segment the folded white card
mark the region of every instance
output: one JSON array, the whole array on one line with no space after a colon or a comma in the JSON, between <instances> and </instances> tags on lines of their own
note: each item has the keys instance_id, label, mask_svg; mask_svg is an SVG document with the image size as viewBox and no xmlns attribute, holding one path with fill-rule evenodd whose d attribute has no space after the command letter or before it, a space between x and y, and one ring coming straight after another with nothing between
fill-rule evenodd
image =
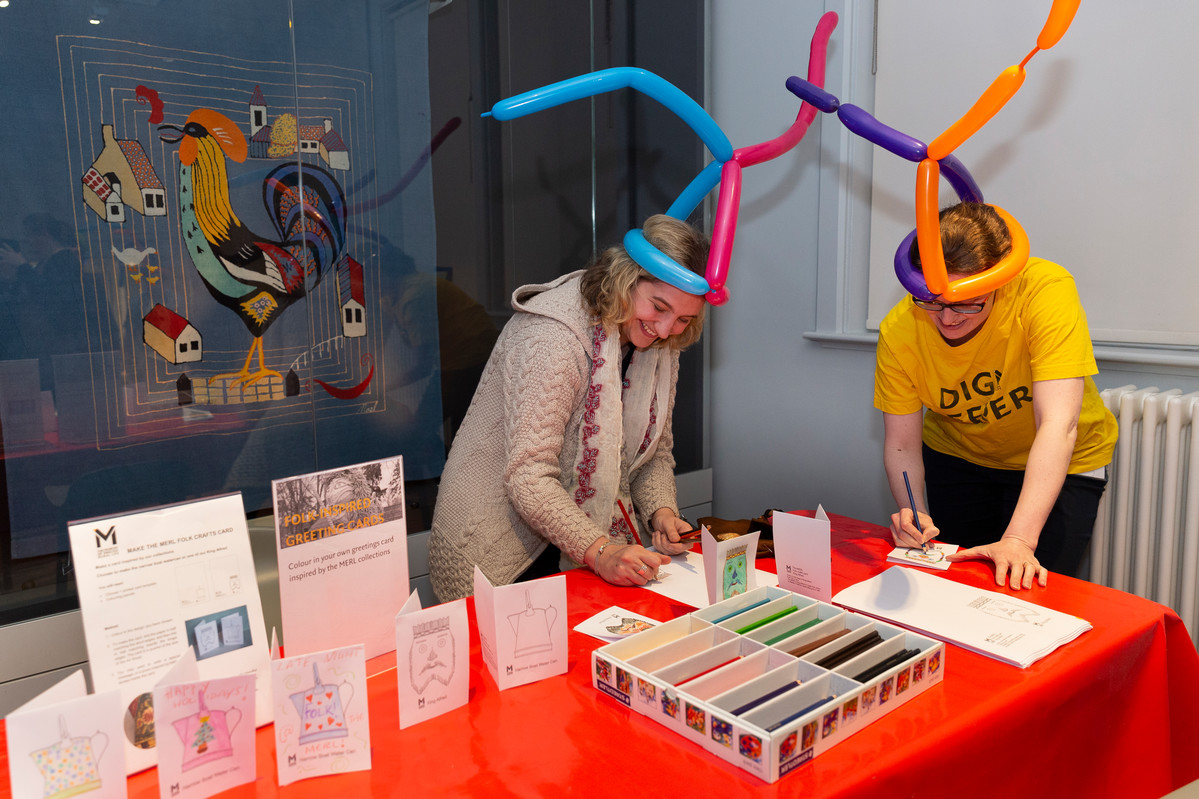
<instances>
[{"instance_id":1,"label":"folded white card","mask_svg":"<svg viewBox=\"0 0 1199 799\"><path fill-rule=\"evenodd\" d=\"M11 790L13 798L69 796L84 793L96 799L124 799L127 795L126 773L123 748L119 744L122 738L120 693L114 690L88 695L82 670L75 672L9 714L6 719L8 767Z\"/></svg>"},{"instance_id":2,"label":"folded white card","mask_svg":"<svg viewBox=\"0 0 1199 799\"><path fill-rule=\"evenodd\" d=\"M775 512L772 517L774 536L774 544L779 586L796 593L826 602L831 599L832 591L831 566L831 523L821 504L817 510L814 518L792 513Z\"/></svg>"},{"instance_id":3,"label":"folded white card","mask_svg":"<svg viewBox=\"0 0 1199 799\"><path fill-rule=\"evenodd\" d=\"M567 672L568 666L565 575L558 575L509 585L493 586L476 565L474 575L474 596L477 622L485 665L501 690L533 682Z\"/></svg>"},{"instance_id":4,"label":"folded white card","mask_svg":"<svg viewBox=\"0 0 1199 799\"><path fill-rule=\"evenodd\" d=\"M401 729L465 705L469 698L469 628L465 600L461 599L423 609L415 589L395 618L396 655L399 720Z\"/></svg>"}]
</instances>

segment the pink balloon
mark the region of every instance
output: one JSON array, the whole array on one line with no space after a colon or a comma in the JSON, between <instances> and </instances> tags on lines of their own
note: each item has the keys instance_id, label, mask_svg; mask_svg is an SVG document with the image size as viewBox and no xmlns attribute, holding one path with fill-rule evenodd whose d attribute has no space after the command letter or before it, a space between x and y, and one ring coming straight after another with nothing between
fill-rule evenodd
<instances>
[{"instance_id":1,"label":"pink balloon","mask_svg":"<svg viewBox=\"0 0 1199 799\"><path fill-rule=\"evenodd\" d=\"M741 188L742 167L736 160L729 160L722 165L721 179L717 207L705 277L711 290L723 289L725 283L735 235Z\"/></svg>"}]
</instances>

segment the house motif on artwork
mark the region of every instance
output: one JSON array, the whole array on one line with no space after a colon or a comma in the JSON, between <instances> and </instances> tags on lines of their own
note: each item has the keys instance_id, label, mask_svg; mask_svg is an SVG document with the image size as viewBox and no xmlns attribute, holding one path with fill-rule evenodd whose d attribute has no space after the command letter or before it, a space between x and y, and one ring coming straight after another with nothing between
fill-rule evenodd
<instances>
[{"instance_id":1,"label":"house motif on artwork","mask_svg":"<svg viewBox=\"0 0 1199 799\"><path fill-rule=\"evenodd\" d=\"M317 155L332 169L349 170L349 154L339 135L332 127L332 121L326 117L320 125L300 125L298 130L299 148L301 154Z\"/></svg>"},{"instance_id":2,"label":"house motif on artwork","mask_svg":"<svg viewBox=\"0 0 1199 799\"><path fill-rule=\"evenodd\" d=\"M341 315L342 335L347 338L361 337L366 335L365 308L362 265L347 254L339 261L337 269L337 283Z\"/></svg>"},{"instance_id":3,"label":"house motif on artwork","mask_svg":"<svg viewBox=\"0 0 1199 799\"><path fill-rule=\"evenodd\" d=\"M83 199L89 207L109 223L120 224L125 222L125 206L121 198L121 189L119 180L115 174L101 175L93 165L87 171L82 178L83 188Z\"/></svg>"},{"instance_id":4,"label":"house motif on artwork","mask_svg":"<svg viewBox=\"0 0 1199 799\"><path fill-rule=\"evenodd\" d=\"M324 118L320 124L298 125L296 147L300 153L318 157L331 169L346 170L350 168L349 153L338 131L333 128L332 119ZM293 153L269 153L273 128L269 121L268 105L260 86L256 86L249 102L250 136L248 140L248 155L252 158L266 158L286 156Z\"/></svg>"},{"instance_id":5,"label":"house motif on artwork","mask_svg":"<svg viewBox=\"0 0 1199 799\"><path fill-rule=\"evenodd\" d=\"M125 206L146 217L166 216L166 191L138 140L115 138L113 125L101 125L103 148L82 177L84 202L98 215L110 223L121 223L125 221Z\"/></svg>"},{"instance_id":6,"label":"house motif on artwork","mask_svg":"<svg viewBox=\"0 0 1199 799\"><path fill-rule=\"evenodd\" d=\"M143 341L171 364L176 364L201 361L203 355L201 334L183 317L160 304L156 304L143 319Z\"/></svg>"},{"instance_id":7,"label":"house motif on artwork","mask_svg":"<svg viewBox=\"0 0 1199 799\"><path fill-rule=\"evenodd\" d=\"M250 136L248 140L248 157L264 159L269 157L269 150L271 143L272 126L268 122L266 101L260 87L256 85L249 104L250 130Z\"/></svg>"}]
</instances>

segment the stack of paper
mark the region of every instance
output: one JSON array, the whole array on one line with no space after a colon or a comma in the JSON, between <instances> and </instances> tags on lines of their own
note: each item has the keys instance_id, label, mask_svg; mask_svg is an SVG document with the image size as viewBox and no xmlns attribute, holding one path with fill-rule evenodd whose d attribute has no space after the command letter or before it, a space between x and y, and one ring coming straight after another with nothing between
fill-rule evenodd
<instances>
[{"instance_id":1,"label":"stack of paper","mask_svg":"<svg viewBox=\"0 0 1199 799\"><path fill-rule=\"evenodd\" d=\"M869 615L876 616L987 656L1025 668L1093 627L1089 622L1009 595L962 584L914 569L893 566L884 573L845 589L832 598L835 603Z\"/></svg>"}]
</instances>

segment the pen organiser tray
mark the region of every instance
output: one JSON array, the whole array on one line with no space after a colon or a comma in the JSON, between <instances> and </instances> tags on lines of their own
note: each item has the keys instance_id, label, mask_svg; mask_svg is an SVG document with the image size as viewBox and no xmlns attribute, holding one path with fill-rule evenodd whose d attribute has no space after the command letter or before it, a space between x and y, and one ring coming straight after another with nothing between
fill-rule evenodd
<instances>
[{"instance_id":1,"label":"pen organiser tray","mask_svg":"<svg viewBox=\"0 0 1199 799\"><path fill-rule=\"evenodd\" d=\"M944 644L910 631L775 587L762 587L697 611L593 652L592 684L602 692L656 720L714 754L771 783L942 680L944 672Z\"/></svg>"}]
</instances>

